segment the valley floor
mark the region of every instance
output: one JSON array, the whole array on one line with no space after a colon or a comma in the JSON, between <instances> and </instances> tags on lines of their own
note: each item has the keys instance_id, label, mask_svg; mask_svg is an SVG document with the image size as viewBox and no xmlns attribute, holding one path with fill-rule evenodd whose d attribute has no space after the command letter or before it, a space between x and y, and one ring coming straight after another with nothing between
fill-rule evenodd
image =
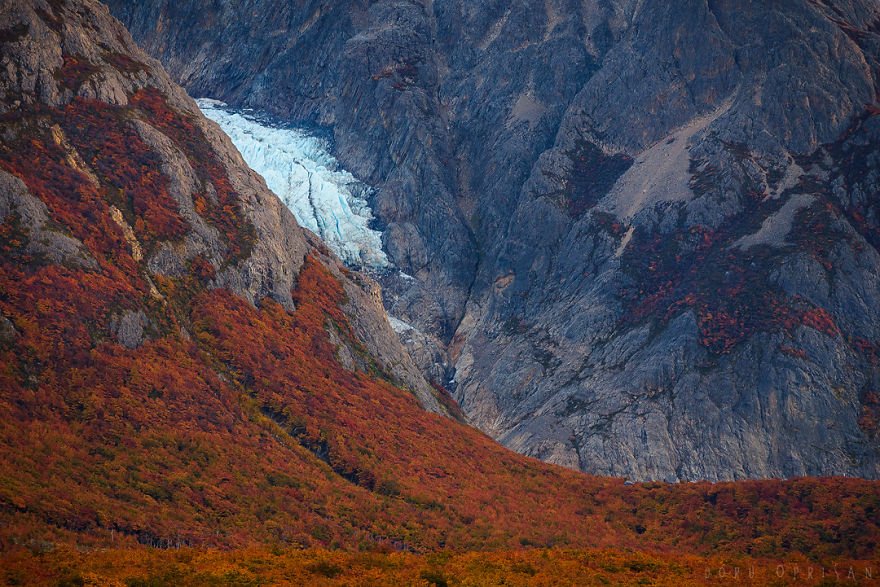
<instances>
[{"instance_id":1,"label":"valley floor","mask_svg":"<svg viewBox=\"0 0 880 587\"><path fill-rule=\"evenodd\" d=\"M9 549L0 555L0 582L6 585L56 585L147 586L170 585L422 585L426 586L541 585L865 585L880 584L880 561L812 561L799 557L783 560L689 556L684 554L651 554L634 551L540 549L498 552L442 552L425 555L402 553L355 553L314 549L288 550L261 547L228 551L201 549L86 549L33 544Z\"/></svg>"}]
</instances>

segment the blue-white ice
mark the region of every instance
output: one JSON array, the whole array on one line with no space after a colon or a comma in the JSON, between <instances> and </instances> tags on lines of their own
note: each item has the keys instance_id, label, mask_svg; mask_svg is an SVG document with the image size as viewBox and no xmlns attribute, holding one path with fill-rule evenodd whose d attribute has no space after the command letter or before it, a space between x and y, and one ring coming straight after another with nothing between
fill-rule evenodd
<instances>
[{"instance_id":1,"label":"blue-white ice","mask_svg":"<svg viewBox=\"0 0 880 587\"><path fill-rule=\"evenodd\" d=\"M291 210L300 224L318 234L331 249L347 264L372 268L386 268L389 262L382 248L381 233L368 227L373 217L366 199L370 191L369 187L341 168L323 141L300 130L272 126L248 114L230 109L225 104L214 100L202 99L197 101L205 116L218 123L239 150L247 164L264 178L268 186Z\"/></svg>"}]
</instances>

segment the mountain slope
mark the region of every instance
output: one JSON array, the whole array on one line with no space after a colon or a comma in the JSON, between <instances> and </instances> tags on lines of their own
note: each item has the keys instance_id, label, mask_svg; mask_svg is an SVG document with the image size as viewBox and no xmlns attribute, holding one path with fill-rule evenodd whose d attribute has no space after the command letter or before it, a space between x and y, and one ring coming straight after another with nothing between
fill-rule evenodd
<instances>
[{"instance_id":1,"label":"mountain slope","mask_svg":"<svg viewBox=\"0 0 880 587\"><path fill-rule=\"evenodd\" d=\"M261 0L244 14L229 5L153 1L134 4L109 0L109 6L190 92L265 111L291 122L329 127L342 165L378 189L371 206L384 227L384 244L392 262L417 281L388 277L383 283L389 312L423 332L412 339L437 345L422 367L437 379L434 357L444 354L455 395L470 421L512 449L581 470L644 479L726 479L831 474L877 477L880 472L877 415L880 296L877 213L880 70L880 9L871 1L755 3L684 1L674 3L538 1L520 3L441 1L318 2Z\"/></svg>"},{"instance_id":2,"label":"mountain slope","mask_svg":"<svg viewBox=\"0 0 880 587\"><path fill-rule=\"evenodd\" d=\"M775 556L798 551L814 557L868 558L875 553L880 535L876 483L850 479L749 482L740 484L624 485L621 480L589 477L514 454L473 429L423 408L414 393L393 383L408 378L404 354L381 334L389 329L375 301L356 284L365 278L347 271L294 223L291 215L242 162L229 143L96 1L2 3L4 72L0 148L0 311L3 315L0 354L0 548L16 561L22 545L43 553L55 542L95 546L145 544L153 547L269 544L418 550L568 545L616 546Z\"/></svg>"}]
</instances>

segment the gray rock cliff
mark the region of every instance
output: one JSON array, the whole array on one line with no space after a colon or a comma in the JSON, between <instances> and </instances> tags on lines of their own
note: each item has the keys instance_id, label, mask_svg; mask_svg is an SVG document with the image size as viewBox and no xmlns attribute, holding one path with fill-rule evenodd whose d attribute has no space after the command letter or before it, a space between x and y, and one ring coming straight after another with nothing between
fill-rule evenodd
<instances>
[{"instance_id":1,"label":"gray rock cliff","mask_svg":"<svg viewBox=\"0 0 880 587\"><path fill-rule=\"evenodd\" d=\"M662 4L624 0L471 3L460 0L345 2L253 0L244 4L108 0L111 10L190 93L262 110L292 122L329 129L342 165L378 189L373 203L393 263L416 280L390 277L383 282L386 308L417 331L405 336L427 374L454 377L453 391L471 422L519 452L586 471L645 479L719 479L808 475L880 476L880 256L880 147L880 7L871 0L756 2L688 0Z\"/></svg>"}]
</instances>

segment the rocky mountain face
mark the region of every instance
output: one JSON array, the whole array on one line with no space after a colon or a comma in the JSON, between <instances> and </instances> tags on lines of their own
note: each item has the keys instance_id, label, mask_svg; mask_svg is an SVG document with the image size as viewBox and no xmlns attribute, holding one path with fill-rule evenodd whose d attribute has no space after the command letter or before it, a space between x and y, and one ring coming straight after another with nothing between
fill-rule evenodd
<instances>
[{"instance_id":1,"label":"rocky mountain face","mask_svg":"<svg viewBox=\"0 0 880 587\"><path fill-rule=\"evenodd\" d=\"M709 484L626 484L620 479L591 477L515 454L474 429L432 411L455 411L441 391L428 387L394 338L372 281L343 267L314 236L298 227L289 212L157 62L146 56L104 6L93 0L18 0L0 2L0 421L0 575L8 582L101 583L103 572L71 577L80 555L118 549L105 566L122 569L129 584L144 561L174 547L173 569L149 581L178 584L197 551L180 546L258 547L259 566L290 572L276 557L285 549L316 547L371 551L371 567L398 567L401 558L383 558L376 550L434 551L558 546L655 550L675 561L683 553L717 557L805 557L809 560L869 560L880 541L876 482L839 478ZM842 336L821 312L796 316L833 341ZM214 565L221 583L250 581L221 561ZM309 572L331 579L344 571L324 559ZM846 153L868 157L865 144ZM785 327L801 326L787 313ZM196 584L213 578L199 573Z\"/></svg>"},{"instance_id":2,"label":"rocky mountain face","mask_svg":"<svg viewBox=\"0 0 880 587\"><path fill-rule=\"evenodd\" d=\"M91 272L105 271L115 258L99 259L77 234L99 225L111 240L122 234L133 269L153 300L165 306L167 299L156 289L162 279L183 279L198 264L208 287L228 289L253 304L269 298L290 310L296 308L291 295L304 262L310 256L317 256L345 284L347 315L368 360L415 394L427 409L447 413L393 334L377 296L377 286L362 275L341 274L339 264L314 235L302 230L289 212L266 187L262 179L246 167L225 134L204 118L191 98L168 78L161 66L137 48L124 28L110 15L92 5L71 27L63 3L36 4L34 8L4 4L4 22L12 23L4 34L1 114L4 118L2 218L25 236L22 255L48 263L67 264ZM91 185L81 189L107 191L99 220L88 210L86 226L63 228L37 192L21 181L22 175L36 172L26 156L64 159L51 181L62 186L67 175L81 174ZM112 333L125 347L138 348L157 326L144 306L113 314L109 323ZM366 362L351 360L350 367L365 368ZM20 148L33 136L31 151ZM109 30L97 40L89 33ZM155 165L156 171L146 174L145 165Z\"/></svg>"},{"instance_id":3,"label":"rocky mountain face","mask_svg":"<svg viewBox=\"0 0 880 587\"><path fill-rule=\"evenodd\" d=\"M809 475L880 476L880 307L878 191L880 187L880 8L871 0L758 2L692 1L649 3L625 0L492 2L379 0L342 2L251 0L247 4L108 0L111 9L190 92L332 131L336 155L358 178L378 188L372 203L390 260L415 281L391 274L382 281L388 311L414 327L403 336L430 378L455 377L450 386L470 421L516 451L586 471L645 479L720 479Z\"/></svg>"}]
</instances>

